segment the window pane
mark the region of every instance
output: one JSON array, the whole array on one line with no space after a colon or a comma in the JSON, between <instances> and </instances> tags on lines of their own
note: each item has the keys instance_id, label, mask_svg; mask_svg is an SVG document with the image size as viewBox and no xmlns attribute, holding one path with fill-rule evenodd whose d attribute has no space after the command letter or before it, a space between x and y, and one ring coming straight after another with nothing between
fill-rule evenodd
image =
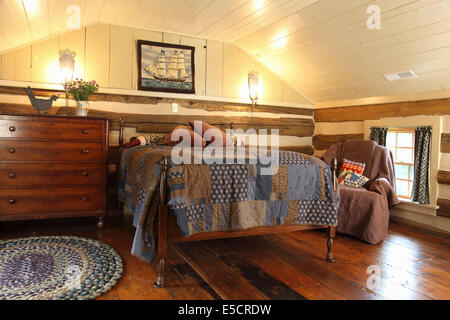
<instances>
[{"instance_id":1,"label":"window pane","mask_svg":"<svg viewBox=\"0 0 450 320\"><path fill-rule=\"evenodd\" d=\"M413 164L413 150L411 149L397 149L397 156L395 160L396 162L409 163Z\"/></svg>"},{"instance_id":2,"label":"window pane","mask_svg":"<svg viewBox=\"0 0 450 320\"><path fill-rule=\"evenodd\" d=\"M411 166L410 169L410 180L414 180L414 166Z\"/></svg>"},{"instance_id":3,"label":"window pane","mask_svg":"<svg viewBox=\"0 0 450 320\"><path fill-rule=\"evenodd\" d=\"M395 170L396 178L405 179L407 180L408 178L408 174L409 166L407 165L395 165Z\"/></svg>"},{"instance_id":4,"label":"window pane","mask_svg":"<svg viewBox=\"0 0 450 320\"><path fill-rule=\"evenodd\" d=\"M388 148L393 148L395 145L395 136L396 134L392 132L388 132L387 135L387 139L386 143Z\"/></svg>"},{"instance_id":5,"label":"window pane","mask_svg":"<svg viewBox=\"0 0 450 320\"><path fill-rule=\"evenodd\" d=\"M412 140L413 134L411 133L398 133L397 140L397 147L413 147L413 143Z\"/></svg>"},{"instance_id":6,"label":"window pane","mask_svg":"<svg viewBox=\"0 0 450 320\"><path fill-rule=\"evenodd\" d=\"M397 180L396 183L397 193L400 195L409 196L408 191L408 181Z\"/></svg>"}]
</instances>

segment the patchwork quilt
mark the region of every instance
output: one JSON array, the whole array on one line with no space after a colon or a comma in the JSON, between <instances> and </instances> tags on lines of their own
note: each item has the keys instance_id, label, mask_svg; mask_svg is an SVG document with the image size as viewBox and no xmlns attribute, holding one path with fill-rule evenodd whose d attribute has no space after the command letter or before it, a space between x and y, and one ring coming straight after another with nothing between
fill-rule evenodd
<instances>
[{"instance_id":1,"label":"patchwork quilt","mask_svg":"<svg viewBox=\"0 0 450 320\"><path fill-rule=\"evenodd\" d=\"M184 236L189 236L197 233L206 232L240 230L261 226L305 224L336 226L339 200L333 190L331 170L324 162L314 157L294 152L280 151L277 169L273 175L263 174L263 168L267 168L266 162L237 161L233 164L211 164L204 161L199 164L186 164L176 165L170 160L171 147L163 146L145 146L122 150L120 165L119 197L124 205L124 210L135 217L133 223L137 227L131 254L150 262L153 258L155 251L156 228L155 218L159 203L160 163L164 156L168 156L169 164L167 179L169 195L169 205L171 214L176 215L178 224Z\"/></svg>"}]
</instances>

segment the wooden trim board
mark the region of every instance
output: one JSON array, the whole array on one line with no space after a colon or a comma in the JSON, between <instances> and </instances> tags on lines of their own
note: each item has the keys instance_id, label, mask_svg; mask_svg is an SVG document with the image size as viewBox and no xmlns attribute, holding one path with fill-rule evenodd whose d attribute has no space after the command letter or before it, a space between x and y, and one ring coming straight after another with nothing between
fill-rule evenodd
<instances>
[{"instance_id":1,"label":"wooden trim board","mask_svg":"<svg viewBox=\"0 0 450 320\"><path fill-rule=\"evenodd\" d=\"M341 143L350 140L364 140L364 135L362 134L341 134L337 135L317 135L313 137L313 146L315 150L326 150L332 145L336 143Z\"/></svg>"},{"instance_id":2,"label":"wooden trim board","mask_svg":"<svg viewBox=\"0 0 450 320\"><path fill-rule=\"evenodd\" d=\"M136 128L137 132L150 132L169 133L178 125L185 125L189 121L200 120L205 121L220 128L225 129L229 128L230 123L233 122L236 129L242 129L246 130L252 128L257 129L279 129L279 135L302 137L311 137L314 132L314 123L312 119L294 118L267 118L247 116L246 117L230 116L187 115L165 115L143 114L122 113L94 110L90 110L89 117L109 118L110 122L110 130L119 130L119 119L121 118L127 123L127 127L132 127ZM36 114L35 109L28 105L4 103L0 103L0 113L23 114ZM54 107L49 110L49 114L55 115L72 116L76 113L74 107Z\"/></svg>"},{"instance_id":3,"label":"wooden trim board","mask_svg":"<svg viewBox=\"0 0 450 320\"><path fill-rule=\"evenodd\" d=\"M126 103L143 104L150 104L155 105L159 103L169 103L176 102L182 107L192 109L200 109L208 111L223 111L246 112L260 112L279 114L288 114L309 116L313 116L314 112L314 109L292 107L264 105L258 105L254 106L249 104L241 103L232 103L212 101L203 101L173 98L162 98L146 96L123 94L101 93L95 93L90 98L91 101L100 101ZM0 94L25 95L24 87L0 86ZM52 95L60 94L64 94L64 91L60 90L44 89L32 89L36 96L49 97Z\"/></svg>"},{"instance_id":4,"label":"wooden trim board","mask_svg":"<svg viewBox=\"0 0 450 320\"><path fill-rule=\"evenodd\" d=\"M404 102L370 105L343 107L316 109L314 113L314 118L316 122L336 122L353 121L376 120L381 118L396 117L403 117L421 115L446 115L450 114L450 99L437 99L435 100L413 101Z\"/></svg>"},{"instance_id":5,"label":"wooden trim board","mask_svg":"<svg viewBox=\"0 0 450 320\"><path fill-rule=\"evenodd\" d=\"M446 199L441 199L440 197L437 201L437 206L438 204L439 208L437 211L437 215L440 216L450 218L450 200Z\"/></svg>"},{"instance_id":6,"label":"wooden trim board","mask_svg":"<svg viewBox=\"0 0 450 320\"><path fill-rule=\"evenodd\" d=\"M441 170L439 170L437 176L437 180L439 184L445 184L450 185L450 172L445 171Z\"/></svg>"}]
</instances>

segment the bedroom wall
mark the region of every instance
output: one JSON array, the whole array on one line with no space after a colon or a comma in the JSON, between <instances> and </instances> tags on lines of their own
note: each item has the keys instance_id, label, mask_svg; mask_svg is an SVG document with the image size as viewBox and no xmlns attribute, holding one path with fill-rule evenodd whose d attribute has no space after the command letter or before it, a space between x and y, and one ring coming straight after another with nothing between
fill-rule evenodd
<instances>
[{"instance_id":1,"label":"bedroom wall","mask_svg":"<svg viewBox=\"0 0 450 320\"><path fill-rule=\"evenodd\" d=\"M1 55L0 79L6 80L27 81L37 83L59 83L59 73L58 54L59 50L69 49L76 52L76 58L75 77L98 81L102 88L110 88L132 90L137 90L137 40L143 40L195 46L195 73L196 95L201 96L221 97L243 99L248 101L247 80L247 72L254 69L259 71L263 89L260 102L282 102L312 106L310 102L281 79L233 44L166 33L101 24L97 24L15 50Z\"/></svg>"},{"instance_id":2,"label":"bedroom wall","mask_svg":"<svg viewBox=\"0 0 450 320\"><path fill-rule=\"evenodd\" d=\"M339 102L317 106L314 117L315 121L315 131L313 139L314 155L321 156L331 144L351 139L361 140L368 137L368 122L379 120L389 123L400 123L404 126L422 124L426 122L439 122L441 128L439 133L435 136L438 141L434 141L434 148L432 152L432 160L435 164L435 168L432 168L432 183L431 187L436 194L431 206L422 206L410 204L403 204L391 211L392 215L436 228L450 231L450 99L430 100L380 103L376 104L353 104L349 101L347 107Z\"/></svg>"},{"instance_id":3,"label":"bedroom wall","mask_svg":"<svg viewBox=\"0 0 450 320\"><path fill-rule=\"evenodd\" d=\"M92 96L90 116L106 117L110 118L110 152L109 159L112 184L117 156L119 117L126 121L125 142L131 137L151 132L167 133L177 125L197 118L226 129L232 120L236 128L280 129L280 148L312 154L312 137L314 132L313 105L283 81L237 47L231 44L158 32L99 24L68 33L0 55L0 113L33 114L37 112L31 107L23 88L30 84L38 97L48 97L62 89L59 84L58 50L69 49L76 52L75 76L98 81L101 87L99 93ZM136 43L137 39L195 46L196 86L196 95L186 95L137 91L137 68ZM263 95L256 106L251 106L248 96L247 72L256 69L260 74ZM75 101L61 98L54 103L50 113L61 115L74 115ZM108 195L109 211L118 212L116 189L111 185ZM174 103L178 106L176 112L173 108Z\"/></svg>"},{"instance_id":4,"label":"bedroom wall","mask_svg":"<svg viewBox=\"0 0 450 320\"><path fill-rule=\"evenodd\" d=\"M154 115L167 116L165 123L173 126L191 117L212 121L224 126L234 119L237 128L276 128L278 123L281 130L280 144L284 146L301 147L309 153L312 152L312 137L314 124L312 119L313 105L283 81L237 47L232 44L165 33L123 27L98 24L55 37L2 55L0 73L0 112L34 112L29 106L29 102L21 88L29 84L34 88L47 88L58 89L59 75L58 51L64 49L76 51L75 77L97 80L101 86L100 91L105 95L99 95L91 103L91 115L96 113L112 118L111 145L118 145L117 119L119 114L126 120L134 121L125 132L125 138L155 130L148 125ZM185 95L137 91L137 68L136 43L137 39L195 46L196 84L196 95ZM256 69L260 74L263 94L256 107L250 107L248 95L247 72ZM75 106L74 101L61 99L53 105L57 107ZM47 96L56 91L41 90L40 95ZM178 111L174 112L171 104L175 102L179 104Z\"/></svg>"}]
</instances>

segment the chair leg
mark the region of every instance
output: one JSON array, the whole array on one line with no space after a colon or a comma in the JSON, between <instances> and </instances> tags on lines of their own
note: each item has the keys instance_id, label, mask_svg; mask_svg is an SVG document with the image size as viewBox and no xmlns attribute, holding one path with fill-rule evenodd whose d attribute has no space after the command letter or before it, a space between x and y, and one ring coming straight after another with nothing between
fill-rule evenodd
<instances>
[{"instance_id":1,"label":"chair leg","mask_svg":"<svg viewBox=\"0 0 450 320\"><path fill-rule=\"evenodd\" d=\"M327 228L327 250L327 256L326 261L329 262L334 262L335 260L333 257L332 250L332 246L333 244L336 231L336 227L331 227Z\"/></svg>"}]
</instances>

